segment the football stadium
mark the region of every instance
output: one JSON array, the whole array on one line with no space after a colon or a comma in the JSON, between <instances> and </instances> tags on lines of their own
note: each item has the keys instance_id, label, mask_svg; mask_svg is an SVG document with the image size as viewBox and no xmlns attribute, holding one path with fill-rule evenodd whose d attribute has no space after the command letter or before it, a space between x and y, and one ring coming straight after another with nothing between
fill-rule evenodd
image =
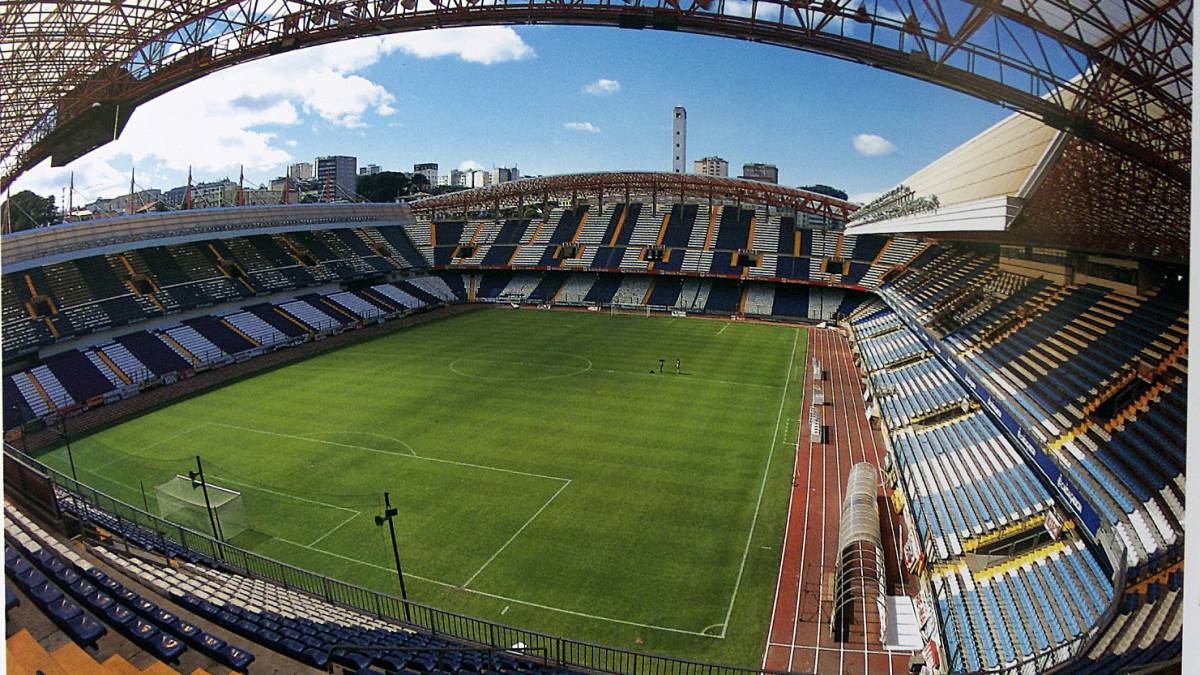
<instances>
[{"instance_id":1,"label":"football stadium","mask_svg":"<svg viewBox=\"0 0 1200 675\"><path fill-rule=\"evenodd\" d=\"M808 51L903 75L1001 106L1011 113L866 203L762 180L686 172L676 108L674 171L567 172L371 204L319 183L308 200L286 180L274 201L199 205L190 177L178 209L136 208L132 181L123 213L14 231L11 197L1 244L7 665L9 673L618 673L665 675L760 673L1170 673L1182 670L1189 293L1192 3L1187 1L878 2L466 2L136 2L13 4L0 19L0 186L43 162L64 166L117 138L137 106L225 67L350 38L450 27L540 24L676 31Z\"/></svg>"}]
</instances>

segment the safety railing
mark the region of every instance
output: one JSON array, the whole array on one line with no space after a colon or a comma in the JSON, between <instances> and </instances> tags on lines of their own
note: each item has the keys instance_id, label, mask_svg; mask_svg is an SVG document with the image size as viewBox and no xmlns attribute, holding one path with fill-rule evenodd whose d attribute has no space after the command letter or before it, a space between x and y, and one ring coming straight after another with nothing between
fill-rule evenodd
<instances>
[{"instance_id":1,"label":"safety railing","mask_svg":"<svg viewBox=\"0 0 1200 675\"><path fill-rule=\"evenodd\" d=\"M94 519L99 511L115 520L116 527L105 528L129 546L129 538L136 533L153 541L170 542L177 556L184 552L204 557L222 570L261 579L396 624L405 625L442 637L491 649L510 650L519 644L522 653L543 655L545 663L564 668L636 675L736 675L787 672L714 664L674 657L630 651L514 627L431 607L306 570L235 546L167 520L118 499L74 479L4 443L4 453L7 458L43 474L52 485L58 501L47 508L76 515L83 521ZM25 485L5 484L8 489L24 491ZM32 489L25 496L31 500L39 497Z\"/></svg>"}]
</instances>

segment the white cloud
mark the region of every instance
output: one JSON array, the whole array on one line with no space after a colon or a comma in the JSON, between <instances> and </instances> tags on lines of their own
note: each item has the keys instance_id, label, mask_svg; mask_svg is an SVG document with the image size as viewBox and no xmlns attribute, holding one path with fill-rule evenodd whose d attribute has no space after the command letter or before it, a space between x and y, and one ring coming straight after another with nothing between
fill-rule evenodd
<instances>
[{"instance_id":1,"label":"white cloud","mask_svg":"<svg viewBox=\"0 0 1200 675\"><path fill-rule=\"evenodd\" d=\"M583 91L587 94L601 96L614 94L620 91L621 87L620 83L616 80L601 78L596 81L588 84L584 86Z\"/></svg>"},{"instance_id":2,"label":"white cloud","mask_svg":"<svg viewBox=\"0 0 1200 675\"><path fill-rule=\"evenodd\" d=\"M294 158L288 149L296 147L295 139L283 137L289 126L297 133L321 134L325 125L350 129L365 129L373 116L386 117L397 113L397 98L383 86L357 73L396 51L420 58L454 57L474 63L490 64L532 57L533 51L512 28L502 27L426 30L419 33L360 39L305 49L256 61L222 71L183 86L138 107L121 137L65 167L52 169L46 161L20 177L12 188L57 195L68 184L70 171L75 171L76 203L101 196L114 196L127 190L130 164L137 167L140 186L171 187L149 180L165 170L177 176L192 166L198 176L209 178L225 175L235 177L241 164L248 174L277 171Z\"/></svg>"},{"instance_id":3,"label":"white cloud","mask_svg":"<svg viewBox=\"0 0 1200 675\"><path fill-rule=\"evenodd\" d=\"M569 130L590 133L599 133L601 129L590 122L564 122L563 127Z\"/></svg>"},{"instance_id":4,"label":"white cloud","mask_svg":"<svg viewBox=\"0 0 1200 675\"><path fill-rule=\"evenodd\" d=\"M753 3L749 0L726 0L724 4L725 13L728 15L746 18L751 18L753 11Z\"/></svg>"},{"instance_id":5,"label":"white cloud","mask_svg":"<svg viewBox=\"0 0 1200 675\"><path fill-rule=\"evenodd\" d=\"M485 168L482 164L474 160L467 159L459 164L458 169L462 171L481 170Z\"/></svg>"},{"instance_id":6,"label":"white cloud","mask_svg":"<svg viewBox=\"0 0 1200 675\"><path fill-rule=\"evenodd\" d=\"M419 58L433 58L445 56L456 56L465 61L488 65L503 62L535 57L535 51L511 27L489 26L488 27L432 29L393 35L384 38L387 52L396 49Z\"/></svg>"},{"instance_id":7,"label":"white cloud","mask_svg":"<svg viewBox=\"0 0 1200 675\"><path fill-rule=\"evenodd\" d=\"M853 144L856 151L860 154L867 156L880 156L892 154L896 151L896 146L886 139L881 136L874 134L860 133L853 138Z\"/></svg>"}]
</instances>

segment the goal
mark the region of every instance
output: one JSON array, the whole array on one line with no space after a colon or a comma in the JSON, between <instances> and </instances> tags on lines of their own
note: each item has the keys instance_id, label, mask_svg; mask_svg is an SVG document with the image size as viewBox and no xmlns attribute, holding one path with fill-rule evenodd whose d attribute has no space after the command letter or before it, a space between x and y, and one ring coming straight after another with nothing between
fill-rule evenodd
<instances>
[{"instance_id":1,"label":"goal","mask_svg":"<svg viewBox=\"0 0 1200 675\"><path fill-rule=\"evenodd\" d=\"M211 533L211 528L202 487L193 487L193 481L187 476L177 474L170 480L156 487L155 492L160 516L201 533ZM241 492L216 485L209 481L207 485L208 496L224 539L228 540L247 529L244 504Z\"/></svg>"},{"instance_id":2,"label":"goal","mask_svg":"<svg viewBox=\"0 0 1200 675\"><path fill-rule=\"evenodd\" d=\"M614 303L609 304L609 312L611 316L615 316L619 314L624 315L638 315L651 316L651 307L648 305L629 305Z\"/></svg>"}]
</instances>

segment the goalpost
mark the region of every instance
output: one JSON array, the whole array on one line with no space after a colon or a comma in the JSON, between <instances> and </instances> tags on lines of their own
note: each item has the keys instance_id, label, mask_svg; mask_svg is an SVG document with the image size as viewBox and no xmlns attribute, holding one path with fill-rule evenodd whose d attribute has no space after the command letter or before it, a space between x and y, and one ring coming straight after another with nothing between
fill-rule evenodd
<instances>
[{"instance_id":1,"label":"goalpost","mask_svg":"<svg viewBox=\"0 0 1200 675\"><path fill-rule=\"evenodd\" d=\"M615 303L610 303L609 308L609 312L610 316L615 316L619 314L632 315L636 314L649 317L652 314L650 305L638 305L620 306Z\"/></svg>"},{"instance_id":2,"label":"goalpost","mask_svg":"<svg viewBox=\"0 0 1200 675\"><path fill-rule=\"evenodd\" d=\"M202 533L211 533L211 525L208 515L202 488L193 487L192 479L183 475L176 475L170 480L156 487L155 492L160 516ZM218 519L223 537L227 540L247 529L244 505L241 492L207 482L209 500Z\"/></svg>"}]
</instances>

